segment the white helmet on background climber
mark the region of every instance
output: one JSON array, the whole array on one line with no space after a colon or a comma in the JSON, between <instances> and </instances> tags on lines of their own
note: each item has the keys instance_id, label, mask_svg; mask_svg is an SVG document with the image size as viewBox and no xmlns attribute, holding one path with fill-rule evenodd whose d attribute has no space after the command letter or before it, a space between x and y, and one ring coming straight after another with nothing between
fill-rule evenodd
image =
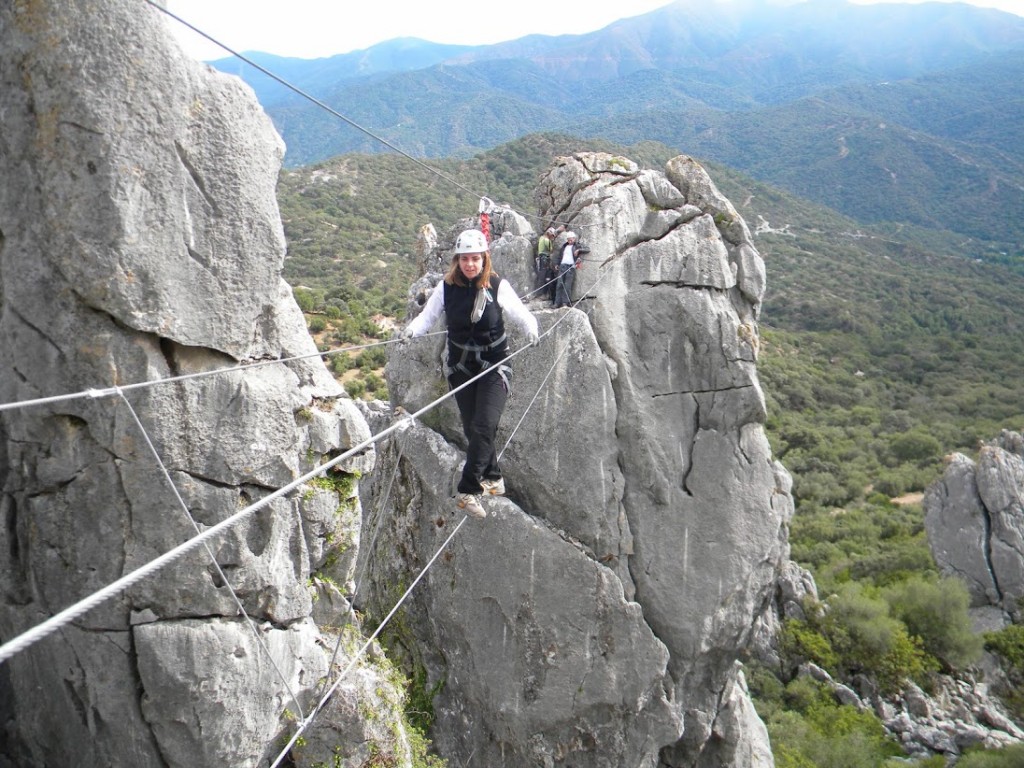
<instances>
[{"instance_id":1,"label":"white helmet on background climber","mask_svg":"<svg viewBox=\"0 0 1024 768\"><path fill-rule=\"evenodd\" d=\"M569 240L573 240L577 239L577 236L575 232L570 231L566 233L566 239Z\"/></svg>"},{"instance_id":2,"label":"white helmet on background climber","mask_svg":"<svg viewBox=\"0 0 1024 768\"><path fill-rule=\"evenodd\" d=\"M473 229L462 231L456 240L454 252L456 255L470 253L483 253L489 250L485 237L481 231Z\"/></svg>"}]
</instances>

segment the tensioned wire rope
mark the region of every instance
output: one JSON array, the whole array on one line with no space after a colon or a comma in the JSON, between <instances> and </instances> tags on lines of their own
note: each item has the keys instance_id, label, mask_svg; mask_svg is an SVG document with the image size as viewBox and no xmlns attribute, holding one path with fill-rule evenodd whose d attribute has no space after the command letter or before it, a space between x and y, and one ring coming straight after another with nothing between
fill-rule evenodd
<instances>
[{"instance_id":1,"label":"tensioned wire rope","mask_svg":"<svg viewBox=\"0 0 1024 768\"><path fill-rule=\"evenodd\" d=\"M223 570L209 544L204 541L203 546L207 553L222 582L227 588L241 615L254 634L257 643L266 655L300 714L303 710L299 701L288 680L264 642L260 632L255 623L249 615ZM197 534L203 533L185 502L137 413L122 391L120 398L127 407L145 442L178 503Z\"/></svg>"},{"instance_id":2,"label":"tensioned wire rope","mask_svg":"<svg viewBox=\"0 0 1024 768\"><path fill-rule=\"evenodd\" d=\"M343 347L288 357L262 360L219 368L103 388L92 388L64 394L0 403L0 412L37 406L56 404L81 399L97 399L114 396L120 396L125 392L237 372L242 372L262 367L328 357L351 352L401 343L401 339L389 339L370 343ZM520 299L528 301L532 296L549 287L558 280L557 276L539 287L524 294ZM428 336L442 335L445 331L435 331L423 335Z\"/></svg>"},{"instance_id":3,"label":"tensioned wire rope","mask_svg":"<svg viewBox=\"0 0 1024 768\"><path fill-rule=\"evenodd\" d=\"M296 732L273 764L272 768L280 762L295 743L313 722L317 714L344 679L359 658L377 637L435 559L447 545L465 522L465 515L456 528L431 559L396 605L346 667L341 671L331 687L323 694L317 706L308 718L304 718ZM536 401L546 382L569 347L567 343L550 368L508 439L502 451L503 454ZM402 457L404 449L400 444L398 455L382 501L377 504L378 509L386 508ZM340 652L342 638L339 634L328 667L330 673ZM565 312L551 327L538 337L538 339L551 333L569 314ZM405 431L415 417L411 416L402 419L399 423L399 432ZM372 553L380 528L379 517L369 546ZM588 290L601 281L601 277L590 286ZM574 309L584 297L582 297L573 304ZM474 380L487 372L486 370L475 376ZM508 360L510 356L496 365L499 365ZM424 334L421 338L436 334ZM463 387L472 382L470 379ZM357 584L356 593L360 590Z\"/></svg>"},{"instance_id":4,"label":"tensioned wire rope","mask_svg":"<svg viewBox=\"0 0 1024 768\"><path fill-rule=\"evenodd\" d=\"M361 132L424 169L465 192L480 200L488 199L437 169L403 150L396 145L331 107L326 103L217 39L175 14L155 0L142 0L148 4L203 37L253 68ZM506 207L525 217L550 225L558 224L568 226L566 222L521 212L510 206Z\"/></svg>"},{"instance_id":5,"label":"tensioned wire rope","mask_svg":"<svg viewBox=\"0 0 1024 768\"><path fill-rule=\"evenodd\" d=\"M351 457L357 455L386 436L407 426L406 419L410 422L429 411L488 373L488 368L477 375L418 410L296 479L170 550L64 609L47 620L26 631L0 646L0 663L43 638L155 572L172 563L267 505ZM507 356L501 363L506 362L530 347L522 347ZM111 392L119 393L120 388L114 387Z\"/></svg>"},{"instance_id":6,"label":"tensioned wire rope","mask_svg":"<svg viewBox=\"0 0 1024 768\"><path fill-rule=\"evenodd\" d=\"M154 572L182 557L260 509L334 466L351 457L393 432L403 430L417 418L492 371L489 367L444 395L324 464L155 559L68 607L52 617L0 646L0 663L56 631L103 602L124 591ZM304 720L285 748L274 762L272 768L276 768L322 709L346 676L385 627L443 551L459 531L467 518L464 514L459 523L420 572L407 590L325 693L317 705ZM530 347L524 346L508 355L496 365L504 364ZM564 313L542 336L549 335L568 313ZM117 394L123 398L122 390L114 388Z\"/></svg>"},{"instance_id":7,"label":"tensioned wire rope","mask_svg":"<svg viewBox=\"0 0 1024 768\"><path fill-rule=\"evenodd\" d=\"M0 412L36 406L54 404L86 398L95 399L112 396L118 396L122 393L161 385L181 382L235 372L244 372L251 369L318 358L324 358L350 352L401 343L400 338L358 345L354 345L288 357L260 360L227 367L201 371L104 388L93 388L65 394L0 403ZM539 287L524 294L520 299L527 301L536 294L548 288L560 278L556 276ZM445 331L435 331L423 336L440 335ZM600 261L592 259L587 261Z\"/></svg>"},{"instance_id":8,"label":"tensioned wire rope","mask_svg":"<svg viewBox=\"0 0 1024 768\"><path fill-rule=\"evenodd\" d=\"M400 429L404 429L413 421L488 373L491 369L486 369L417 411L314 469L169 551L80 600L0 646L0 664L6 660L157 571L281 497L347 459L358 454L384 437ZM143 387L175 382L273 364L320 356L325 353L317 353L297 357L267 361L114 387L101 390L90 390L58 396L4 404L0 404L0 411L87 397L118 396L123 398L124 392ZM538 340L550 334L569 314L565 313L552 326L539 336ZM495 365L503 364L524 351L529 347L522 347ZM380 344L402 343L399 339L392 339ZM441 335L442 330L423 335ZM596 285L596 280L587 290Z\"/></svg>"},{"instance_id":9,"label":"tensioned wire rope","mask_svg":"<svg viewBox=\"0 0 1024 768\"><path fill-rule=\"evenodd\" d=\"M454 537L468 517L464 515L456 527L424 567L413 582L370 637L339 674L329 689L324 693L316 706L302 722L269 768L276 768L309 727L365 651L379 635L433 563ZM555 359L502 449L503 454L535 403L548 379L563 358L571 343L567 341ZM450 396L490 372L493 368L503 364L529 347L523 347L499 362L485 369L468 381L451 391ZM599 270L600 276L589 285L583 295L572 304L572 308L576 308L609 272L607 259ZM421 409L397 423L398 431L404 431L425 409ZM548 329L538 336L538 341L553 332L571 313L565 312ZM397 461L383 502L380 506L385 507L398 466ZM328 669L332 667L339 651L341 639L339 638ZM442 398L435 403L441 403ZM374 542L377 534L375 530Z\"/></svg>"},{"instance_id":10,"label":"tensioned wire rope","mask_svg":"<svg viewBox=\"0 0 1024 768\"><path fill-rule=\"evenodd\" d=\"M267 505L351 457L357 455L386 436L405 428L423 414L428 412L492 371L489 367L418 410L326 462L199 534L80 600L0 646L0 664L8 659L111 598L119 594L153 573L172 563ZM531 347L522 346L494 365L506 363ZM113 387L98 393L122 396L127 387ZM568 313L564 313L554 325L539 336L537 340L551 333ZM171 378L144 383L148 385L170 382ZM11 406L36 404L40 401L27 401ZM74 396L95 396L91 390ZM209 375L215 373L210 371L198 375ZM236 370L229 367L219 372Z\"/></svg>"},{"instance_id":11,"label":"tensioned wire rope","mask_svg":"<svg viewBox=\"0 0 1024 768\"><path fill-rule=\"evenodd\" d=\"M403 431L420 416L492 371L490 366L434 401L317 468L143 566L69 607L42 623L0 646L0 663L59 629L94 607L127 589L150 574L173 562L212 538L273 501L394 432ZM468 518L464 516L417 576L406 591L322 696L315 708L307 715L270 768L276 768L323 708L350 671L380 634L440 555L457 534ZM165 474L165 469L138 418L125 397L121 388L113 388L113 392L125 400ZM538 340L552 333L570 313L563 313L553 325L538 336ZM606 274L607 261L601 275L572 306L576 307ZM494 365L503 365L530 347L523 346ZM277 668L279 674L301 714L302 710L283 673ZM535 394L508 441L510 441L537 399ZM542 382L542 387L568 347L568 343L552 365ZM340 647L340 640L328 668L329 672ZM176 488L171 481L171 486L184 507ZM244 608L235 596L239 607L245 616ZM272 655L267 651L268 656L275 665Z\"/></svg>"},{"instance_id":12,"label":"tensioned wire rope","mask_svg":"<svg viewBox=\"0 0 1024 768\"><path fill-rule=\"evenodd\" d=\"M263 360L226 367L150 380L106 388L95 388L60 395L8 402L0 404L0 412L34 406L54 404L79 399L90 398L95 399L111 396L117 396L124 392L235 372L242 372L252 369L273 365L284 364L316 358L323 358L349 352L397 343L397 338L382 341L287 357ZM438 335L441 331L432 334Z\"/></svg>"},{"instance_id":13,"label":"tensioned wire rope","mask_svg":"<svg viewBox=\"0 0 1024 768\"><path fill-rule=\"evenodd\" d=\"M98 591L10 641L0 646L0 664L16 653L68 623L97 605L128 588L146 576L190 552L200 544L206 547L218 570L219 566L206 544L209 539L302 484L362 450L394 430L405 426L404 419L316 469L218 524L199 534L194 538ZM231 368L192 374L102 390L90 390L73 394L9 404L0 404L0 410L46 403L53 403L80 397L98 397L117 394L126 402L165 475L167 472L133 409L124 396L124 392L137 387L182 380L264 365L276 364L307 357L322 357L325 353L320 352L310 355L264 361ZM472 191L398 149L385 140L376 136L258 65L233 51L150 0L145 1L166 13L236 56L322 107L403 155L472 195ZM368 646L405 599L415 585L465 521L465 516L460 523L424 569L416 580L364 647ZM411 421L489 372L487 369L409 417ZM242 614L249 619L243 607L221 570L222 579L229 588ZM522 348L506 357L499 365L509 360L526 348ZM187 508L171 481L175 493L188 515ZM278 670L287 689L291 692L287 682ZM198 531L198 527L189 513L190 519ZM327 694L329 696L336 687L337 682ZM548 334L556 326L552 326L544 335Z\"/></svg>"}]
</instances>

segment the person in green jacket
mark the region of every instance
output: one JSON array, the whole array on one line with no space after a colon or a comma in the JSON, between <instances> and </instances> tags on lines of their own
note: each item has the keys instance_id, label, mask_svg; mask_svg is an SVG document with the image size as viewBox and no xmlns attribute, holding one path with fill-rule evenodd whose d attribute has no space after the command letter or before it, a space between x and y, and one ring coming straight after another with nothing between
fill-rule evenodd
<instances>
[{"instance_id":1,"label":"person in green jacket","mask_svg":"<svg viewBox=\"0 0 1024 768\"><path fill-rule=\"evenodd\" d=\"M535 260L535 290L540 290L548 279L550 268L550 255L555 234L554 228L549 228L538 238L537 249L537 256Z\"/></svg>"}]
</instances>

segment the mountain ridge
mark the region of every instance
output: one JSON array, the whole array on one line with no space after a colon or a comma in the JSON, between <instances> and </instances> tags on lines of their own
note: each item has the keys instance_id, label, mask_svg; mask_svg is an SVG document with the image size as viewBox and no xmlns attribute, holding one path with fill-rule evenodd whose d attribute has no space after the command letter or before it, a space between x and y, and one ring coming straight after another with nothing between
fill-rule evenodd
<instances>
[{"instance_id":1,"label":"mountain ridge","mask_svg":"<svg viewBox=\"0 0 1024 768\"><path fill-rule=\"evenodd\" d=\"M345 101L337 84L373 76L399 79L434 66L471 66L486 61L523 60L552 71L557 81L564 84L606 79L609 65L627 75L639 69L655 69L687 75L703 74L709 83L760 74L762 85L809 67L819 71L825 58L832 64L802 85L797 80L797 93L865 77L903 78L967 63L993 51L1024 49L1024 18L992 10L936 3L907 6L863 6L837 0L816 0L779 9L760 2L703 4L681 0L653 12L615 22L600 30L582 35L532 35L508 42L481 46L448 46L410 38L397 38L362 50L323 59L307 60L249 53L254 60L271 61L298 80L297 85L316 85L319 96ZM266 107L268 78L229 58L210 62L213 66L240 76L252 85ZM751 103L769 103L796 95L771 92ZM858 35L851 33L867 20L872 30ZM567 65L566 61L584 61L582 69ZM769 62L777 62L778 73L766 68ZM800 55L786 55L801 48L806 51ZM626 52L633 58L620 65ZM818 42L808 50L808 38Z\"/></svg>"},{"instance_id":2,"label":"mountain ridge","mask_svg":"<svg viewBox=\"0 0 1024 768\"><path fill-rule=\"evenodd\" d=\"M301 65L292 59L281 63L297 72L298 83L366 130L360 132L295 94L285 97L242 68L287 143L286 167L295 168L349 152L385 152L381 139L413 156L465 158L531 133L552 131L628 144L653 139L699 159L721 163L867 222L948 229L963 237L968 255L987 259L1024 258L1024 124L1024 103L1018 85L1024 77L1024 18L989 9L943 4L862 6L836 0L819 0L781 8L758 2L702 4L681 0L656 11L616 22L594 33L553 37L535 35L490 46L446 48L418 40L398 39L363 51Z\"/></svg>"},{"instance_id":3,"label":"mountain ridge","mask_svg":"<svg viewBox=\"0 0 1024 768\"><path fill-rule=\"evenodd\" d=\"M628 144L654 139L698 159L724 164L866 222L948 229L962 236L969 255L989 259L1024 257L1024 104L1018 85L1024 77L1024 18L1000 11L953 4L863 6L837 0L820 0L783 7L748 0L707 4L681 0L652 12L622 19L594 33L553 37L538 35L486 46L441 46L420 40L399 39L348 54L310 61L280 59L281 71L365 130L358 131L305 99L234 61L228 67L249 81L287 143L286 167L294 168L348 153L385 152L382 140L417 158L466 158L530 133L552 131Z\"/></svg>"}]
</instances>

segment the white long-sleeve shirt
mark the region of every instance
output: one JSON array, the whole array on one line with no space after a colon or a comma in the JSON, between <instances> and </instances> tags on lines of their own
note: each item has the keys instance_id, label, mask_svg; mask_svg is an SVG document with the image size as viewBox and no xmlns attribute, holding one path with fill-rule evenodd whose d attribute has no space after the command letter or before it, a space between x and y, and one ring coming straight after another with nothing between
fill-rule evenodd
<instances>
[{"instance_id":1,"label":"white long-sleeve shirt","mask_svg":"<svg viewBox=\"0 0 1024 768\"><path fill-rule=\"evenodd\" d=\"M508 314L511 319L524 333L538 335L538 321L522 302L507 280L501 278L497 293L497 301L503 312ZM422 312L409 324L408 328L414 337L426 334L438 320L444 311L444 283L442 279L437 285L429 297Z\"/></svg>"}]
</instances>

